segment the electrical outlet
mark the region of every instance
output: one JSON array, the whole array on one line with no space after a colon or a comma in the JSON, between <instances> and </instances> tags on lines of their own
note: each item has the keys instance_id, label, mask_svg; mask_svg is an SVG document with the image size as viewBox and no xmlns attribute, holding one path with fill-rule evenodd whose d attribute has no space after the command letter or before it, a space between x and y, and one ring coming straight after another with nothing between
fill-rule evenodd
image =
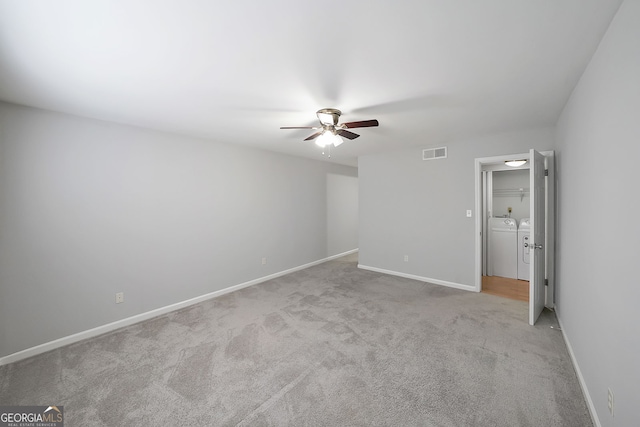
<instances>
[{"instance_id":1,"label":"electrical outlet","mask_svg":"<svg viewBox=\"0 0 640 427\"><path fill-rule=\"evenodd\" d=\"M608 409L612 416L614 416L614 396L612 391L609 387L608 390Z\"/></svg>"},{"instance_id":2,"label":"electrical outlet","mask_svg":"<svg viewBox=\"0 0 640 427\"><path fill-rule=\"evenodd\" d=\"M267 259L268 258L264 257L262 259L262 265L266 265L267 263Z\"/></svg>"},{"instance_id":3,"label":"electrical outlet","mask_svg":"<svg viewBox=\"0 0 640 427\"><path fill-rule=\"evenodd\" d=\"M409 261L409 257L408 255L404 255L404 262L408 262Z\"/></svg>"},{"instance_id":4,"label":"electrical outlet","mask_svg":"<svg viewBox=\"0 0 640 427\"><path fill-rule=\"evenodd\" d=\"M120 293L116 293L116 296L115 301L117 304L125 302L124 301L124 293L122 292L118 292Z\"/></svg>"},{"instance_id":5,"label":"electrical outlet","mask_svg":"<svg viewBox=\"0 0 640 427\"><path fill-rule=\"evenodd\" d=\"M472 210L466 210L466 217L472 217Z\"/></svg>"}]
</instances>

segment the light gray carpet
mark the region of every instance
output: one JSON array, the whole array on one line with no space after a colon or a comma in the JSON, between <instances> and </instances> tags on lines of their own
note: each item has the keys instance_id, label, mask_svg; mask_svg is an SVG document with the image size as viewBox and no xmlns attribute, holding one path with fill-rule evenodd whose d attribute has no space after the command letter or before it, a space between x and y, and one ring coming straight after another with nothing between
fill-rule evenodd
<instances>
[{"instance_id":1,"label":"light gray carpet","mask_svg":"<svg viewBox=\"0 0 640 427\"><path fill-rule=\"evenodd\" d=\"M279 278L135 325L0 368L0 405L64 405L66 426L232 426L236 425L355 426L592 426L561 332L548 327L556 322L553 312L545 311L536 327L528 326L526 303L359 270L355 254Z\"/></svg>"}]
</instances>

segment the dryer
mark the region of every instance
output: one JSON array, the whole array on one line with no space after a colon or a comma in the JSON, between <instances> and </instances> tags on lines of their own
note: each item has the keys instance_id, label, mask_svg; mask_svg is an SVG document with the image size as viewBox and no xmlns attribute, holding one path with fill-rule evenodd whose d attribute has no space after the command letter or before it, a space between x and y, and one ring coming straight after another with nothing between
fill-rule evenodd
<instances>
[{"instance_id":1,"label":"dryer","mask_svg":"<svg viewBox=\"0 0 640 427\"><path fill-rule=\"evenodd\" d=\"M489 218L489 228L490 232L489 241L489 275L498 276L516 279L518 268L518 246L517 221L511 218L495 217Z\"/></svg>"},{"instance_id":2,"label":"dryer","mask_svg":"<svg viewBox=\"0 0 640 427\"><path fill-rule=\"evenodd\" d=\"M530 239L530 218L521 219L518 231L518 263L517 278L521 280L529 280L530 274L530 249L529 245Z\"/></svg>"}]
</instances>

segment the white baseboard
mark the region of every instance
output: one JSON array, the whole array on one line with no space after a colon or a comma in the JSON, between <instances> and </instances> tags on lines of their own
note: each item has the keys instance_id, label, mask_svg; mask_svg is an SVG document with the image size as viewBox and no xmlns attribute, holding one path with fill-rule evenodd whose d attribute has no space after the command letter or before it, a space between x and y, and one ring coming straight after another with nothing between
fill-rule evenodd
<instances>
[{"instance_id":1,"label":"white baseboard","mask_svg":"<svg viewBox=\"0 0 640 427\"><path fill-rule=\"evenodd\" d=\"M586 401L591 417L593 423L595 427L602 427L598 417L593 400L591 397L585 381L578 364L576 358L569 340L565 333L565 329L556 309L556 316L566 345L575 371L582 391Z\"/></svg>"},{"instance_id":2,"label":"white baseboard","mask_svg":"<svg viewBox=\"0 0 640 427\"><path fill-rule=\"evenodd\" d=\"M357 248L352 250L275 273L200 296L156 309L123 319L48 342L14 353L8 355L0 358L0 366L38 355L79 341L94 337L177 310L235 291L317 265L335 259L357 252Z\"/></svg>"},{"instance_id":3,"label":"white baseboard","mask_svg":"<svg viewBox=\"0 0 640 427\"><path fill-rule=\"evenodd\" d=\"M462 284L431 278L405 273L389 270L358 264L358 268L362 269L396 276L411 279L435 284L448 287L469 291L473 291L477 292L476 286Z\"/></svg>"}]
</instances>

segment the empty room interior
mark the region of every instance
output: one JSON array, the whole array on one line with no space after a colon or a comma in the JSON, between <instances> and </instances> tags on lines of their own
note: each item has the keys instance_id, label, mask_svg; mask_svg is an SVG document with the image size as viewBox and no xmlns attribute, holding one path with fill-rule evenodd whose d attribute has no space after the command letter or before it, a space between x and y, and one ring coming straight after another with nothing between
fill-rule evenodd
<instances>
[{"instance_id":1,"label":"empty room interior","mask_svg":"<svg viewBox=\"0 0 640 427\"><path fill-rule=\"evenodd\" d=\"M640 426L640 336L637 319L640 221L636 218L639 192L634 162L640 159L640 0L594 0L445 2L332 1L319 4L281 0L269 2L83 1L0 0L0 414L39 404L63 414L67 425L209 425Z\"/></svg>"}]
</instances>

